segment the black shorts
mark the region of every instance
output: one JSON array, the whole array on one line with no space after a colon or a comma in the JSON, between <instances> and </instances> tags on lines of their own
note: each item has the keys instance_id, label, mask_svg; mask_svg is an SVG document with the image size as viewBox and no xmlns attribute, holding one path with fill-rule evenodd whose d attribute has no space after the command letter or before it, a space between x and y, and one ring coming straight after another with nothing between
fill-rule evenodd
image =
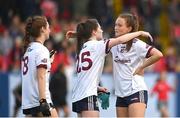
<instances>
[{"instance_id":1,"label":"black shorts","mask_svg":"<svg viewBox=\"0 0 180 118\"><path fill-rule=\"evenodd\" d=\"M129 96L125 97L117 97L116 103L116 107L128 107L130 104L135 103L145 103L147 107L148 96L148 92L144 90L142 91L140 91L133 94Z\"/></svg>"},{"instance_id":2,"label":"black shorts","mask_svg":"<svg viewBox=\"0 0 180 118\"><path fill-rule=\"evenodd\" d=\"M73 112L81 113L83 111L99 111L98 103L97 98L97 96L93 95L94 96L90 96L83 99L79 101L72 103L72 108Z\"/></svg>"},{"instance_id":3,"label":"black shorts","mask_svg":"<svg viewBox=\"0 0 180 118\"><path fill-rule=\"evenodd\" d=\"M23 109L23 114L27 115L31 115L33 117L38 117L38 115L41 111L40 110L40 106L36 106L38 107L35 107L27 109ZM48 104L51 106L49 107L54 108L53 104L51 103Z\"/></svg>"}]
</instances>

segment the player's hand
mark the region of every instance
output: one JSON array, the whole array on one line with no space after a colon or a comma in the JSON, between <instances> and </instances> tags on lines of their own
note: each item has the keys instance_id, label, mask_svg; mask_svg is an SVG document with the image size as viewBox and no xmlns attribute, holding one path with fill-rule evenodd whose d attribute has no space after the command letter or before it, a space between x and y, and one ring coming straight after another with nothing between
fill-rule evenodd
<instances>
[{"instance_id":1,"label":"player's hand","mask_svg":"<svg viewBox=\"0 0 180 118\"><path fill-rule=\"evenodd\" d=\"M146 37L148 37L151 41L152 43L153 41L153 39L149 32L141 31L139 32L141 32L141 36Z\"/></svg>"},{"instance_id":2,"label":"player's hand","mask_svg":"<svg viewBox=\"0 0 180 118\"><path fill-rule=\"evenodd\" d=\"M144 74L144 67L143 69L140 65L135 71L133 74L134 75L138 75L143 76Z\"/></svg>"},{"instance_id":3,"label":"player's hand","mask_svg":"<svg viewBox=\"0 0 180 118\"><path fill-rule=\"evenodd\" d=\"M108 92L107 88L98 86L98 92L103 92L107 93Z\"/></svg>"},{"instance_id":4,"label":"player's hand","mask_svg":"<svg viewBox=\"0 0 180 118\"><path fill-rule=\"evenodd\" d=\"M66 39L73 38L77 37L76 36L76 32L74 31L67 31L66 35Z\"/></svg>"},{"instance_id":5,"label":"player's hand","mask_svg":"<svg viewBox=\"0 0 180 118\"><path fill-rule=\"evenodd\" d=\"M107 109L109 106L109 100L110 92L105 93L107 92L100 92L99 94L98 92L98 97L100 100L102 109Z\"/></svg>"},{"instance_id":6,"label":"player's hand","mask_svg":"<svg viewBox=\"0 0 180 118\"><path fill-rule=\"evenodd\" d=\"M44 117L45 116L46 117L51 116L50 109L50 107L46 100L47 99L42 99L38 102L40 102L40 110Z\"/></svg>"}]
</instances>

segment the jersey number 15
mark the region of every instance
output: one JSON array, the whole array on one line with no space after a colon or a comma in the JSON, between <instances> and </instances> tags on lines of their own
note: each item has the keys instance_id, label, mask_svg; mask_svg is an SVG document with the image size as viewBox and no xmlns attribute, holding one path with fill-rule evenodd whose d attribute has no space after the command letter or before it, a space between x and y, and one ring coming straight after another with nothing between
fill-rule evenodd
<instances>
[{"instance_id":1,"label":"jersey number 15","mask_svg":"<svg viewBox=\"0 0 180 118\"><path fill-rule=\"evenodd\" d=\"M80 73L82 69L84 71L85 71L89 70L92 66L93 62L92 61L89 57L90 56L90 52L89 51L85 51L87 52L84 52L80 55L77 57L77 73ZM82 65L82 67L79 66L80 63L85 63L86 61L87 65L85 66ZM81 60L81 61L80 62L80 60Z\"/></svg>"}]
</instances>

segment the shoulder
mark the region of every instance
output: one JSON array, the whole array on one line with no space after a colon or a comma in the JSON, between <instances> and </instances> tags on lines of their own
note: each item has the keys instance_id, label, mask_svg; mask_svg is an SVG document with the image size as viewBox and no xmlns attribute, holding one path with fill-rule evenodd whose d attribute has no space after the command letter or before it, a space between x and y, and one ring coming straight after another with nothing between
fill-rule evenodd
<instances>
[{"instance_id":1,"label":"shoulder","mask_svg":"<svg viewBox=\"0 0 180 118\"><path fill-rule=\"evenodd\" d=\"M137 38L136 37L133 41L133 45L134 44L136 45L147 44L141 40Z\"/></svg>"},{"instance_id":2,"label":"shoulder","mask_svg":"<svg viewBox=\"0 0 180 118\"><path fill-rule=\"evenodd\" d=\"M133 45L135 45L135 47L142 47L149 48L151 46L145 42L141 40L136 38L136 39L133 40Z\"/></svg>"}]
</instances>

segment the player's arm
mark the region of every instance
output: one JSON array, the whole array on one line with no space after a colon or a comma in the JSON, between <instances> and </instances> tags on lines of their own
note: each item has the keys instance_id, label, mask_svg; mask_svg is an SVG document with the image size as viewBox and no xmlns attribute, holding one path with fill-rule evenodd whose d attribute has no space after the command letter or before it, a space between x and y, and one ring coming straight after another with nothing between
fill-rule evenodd
<instances>
[{"instance_id":1,"label":"player's arm","mask_svg":"<svg viewBox=\"0 0 180 118\"><path fill-rule=\"evenodd\" d=\"M147 32L143 31L138 31L136 32L125 34L116 38L110 38L109 41L110 39L109 43L108 48L110 48L116 45L124 43L129 41L139 36L150 37L150 39L152 39L151 35Z\"/></svg>"},{"instance_id":2,"label":"player's arm","mask_svg":"<svg viewBox=\"0 0 180 118\"><path fill-rule=\"evenodd\" d=\"M46 74L46 68L42 67L38 67L37 70L37 76L38 84L39 96L39 100L44 99L46 99L45 93L46 81L46 76L45 78Z\"/></svg>"},{"instance_id":3,"label":"player's arm","mask_svg":"<svg viewBox=\"0 0 180 118\"><path fill-rule=\"evenodd\" d=\"M50 107L46 100L45 90L46 86L46 68L42 67L39 67L37 70L38 87L39 91L39 98L40 106L40 110L43 115L43 116L47 117L51 116Z\"/></svg>"},{"instance_id":4,"label":"player's arm","mask_svg":"<svg viewBox=\"0 0 180 118\"><path fill-rule=\"evenodd\" d=\"M155 48L152 48L152 50L150 52L149 58L143 62L145 63L142 64L142 68L145 68L153 64L159 60L163 57L163 55L160 51Z\"/></svg>"},{"instance_id":5,"label":"player's arm","mask_svg":"<svg viewBox=\"0 0 180 118\"><path fill-rule=\"evenodd\" d=\"M159 60L163 57L163 55L160 51L155 48L152 48L149 53L149 57L148 55L149 58L148 58L144 61L142 65L137 68L133 75L135 75L141 73L142 71L143 70L147 67L153 64Z\"/></svg>"}]
</instances>

